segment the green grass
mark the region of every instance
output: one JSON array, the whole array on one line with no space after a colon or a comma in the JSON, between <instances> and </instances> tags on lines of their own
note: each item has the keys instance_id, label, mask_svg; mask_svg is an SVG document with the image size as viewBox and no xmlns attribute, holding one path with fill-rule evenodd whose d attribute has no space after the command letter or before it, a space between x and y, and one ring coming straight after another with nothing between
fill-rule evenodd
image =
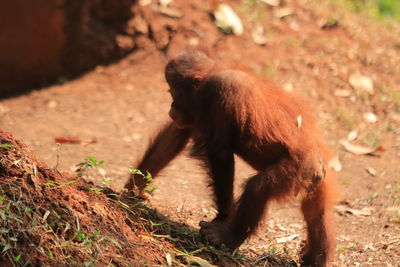
<instances>
[{"instance_id":1,"label":"green grass","mask_svg":"<svg viewBox=\"0 0 400 267\"><path fill-rule=\"evenodd\" d=\"M349 7L355 11L361 13L366 13L376 18L383 19L393 19L400 20L400 0L366 0L362 1L358 0L332 0L332 2L343 4Z\"/></svg>"},{"instance_id":2,"label":"green grass","mask_svg":"<svg viewBox=\"0 0 400 267\"><path fill-rule=\"evenodd\" d=\"M377 4L379 13L384 16L391 16L400 19L400 1L396 0L379 0Z\"/></svg>"}]
</instances>

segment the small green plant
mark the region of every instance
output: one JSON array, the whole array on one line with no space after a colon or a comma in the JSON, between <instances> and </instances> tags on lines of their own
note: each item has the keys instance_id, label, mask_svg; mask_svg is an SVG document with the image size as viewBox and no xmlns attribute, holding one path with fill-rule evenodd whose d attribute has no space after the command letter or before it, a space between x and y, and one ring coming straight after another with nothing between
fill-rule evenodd
<instances>
[{"instance_id":1,"label":"small green plant","mask_svg":"<svg viewBox=\"0 0 400 267\"><path fill-rule=\"evenodd\" d=\"M99 167L103 167L103 166L105 162L104 160L99 161L93 156L88 156L83 162L76 164L76 167L90 169L90 168Z\"/></svg>"},{"instance_id":2,"label":"small green plant","mask_svg":"<svg viewBox=\"0 0 400 267\"><path fill-rule=\"evenodd\" d=\"M85 233L79 230L74 234L76 235L74 235L77 240L77 241L82 242L84 241L86 237Z\"/></svg>"},{"instance_id":3,"label":"small green plant","mask_svg":"<svg viewBox=\"0 0 400 267\"><path fill-rule=\"evenodd\" d=\"M75 165L78 169L77 170L77 175L80 177L84 176L88 171L89 169L98 168L102 168L104 165L105 161L103 160L98 161L95 156L88 156L84 161L79 163Z\"/></svg>"},{"instance_id":4,"label":"small green plant","mask_svg":"<svg viewBox=\"0 0 400 267\"><path fill-rule=\"evenodd\" d=\"M139 175L141 176L147 181L146 186L145 192L150 194L154 192L157 188L152 184L153 179L151 174L148 172L145 173L147 174L143 174L143 172L133 167L129 167L129 172L133 175ZM137 194L135 193L139 194L138 189L135 185L134 193Z\"/></svg>"},{"instance_id":5,"label":"small green plant","mask_svg":"<svg viewBox=\"0 0 400 267\"><path fill-rule=\"evenodd\" d=\"M66 185L72 184L78 182L78 180L70 180L72 181L62 182L48 182L43 185L45 186L52 189L61 188L65 186Z\"/></svg>"},{"instance_id":6,"label":"small green plant","mask_svg":"<svg viewBox=\"0 0 400 267\"><path fill-rule=\"evenodd\" d=\"M9 144L0 144L0 148L10 148L15 147L13 145Z\"/></svg>"},{"instance_id":7,"label":"small green plant","mask_svg":"<svg viewBox=\"0 0 400 267\"><path fill-rule=\"evenodd\" d=\"M383 16L394 17L398 19L400 19L400 2L397 0L378 0L377 3L379 13Z\"/></svg>"},{"instance_id":8,"label":"small green plant","mask_svg":"<svg viewBox=\"0 0 400 267\"><path fill-rule=\"evenodd\" d=\"M86 190L92 192L96 194L100 194L102 191L102 189L94 187L85 187Z\"/></svg>"},{"instance_id":9,"label":"small green plant","mask_svg":"<svg viewBox=\"0 0 400 267\"><path fill-rule=\"evenodd\" d=\"M268 250L268 254L271 255L276 255L277 253L277 248L275 246L271 246Z\"/></svg>"},{"instance_id":10,"label":"small green plant","mask_svg":"<svg viewBox=\"0 0 400 267\"><path fill-rule=\"evenodd\" d=\"M356 0L332 0L332 2L342 4L352 9L356 12L365 13L371 16L379 19L384 18L388 18L400 20L400 1L396 0L362 0L364 1Z\"/></svg>"}]
</instances>

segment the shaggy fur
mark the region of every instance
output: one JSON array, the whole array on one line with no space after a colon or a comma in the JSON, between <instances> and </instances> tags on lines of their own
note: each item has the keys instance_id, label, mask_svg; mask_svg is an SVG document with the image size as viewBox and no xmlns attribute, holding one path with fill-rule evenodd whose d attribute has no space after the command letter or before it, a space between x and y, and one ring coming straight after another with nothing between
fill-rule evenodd
<instances>
[{"instance_id":1,"label":"shaggy fur","mask_svg":"<svg viewBox=\"0 0 400 267\"><path fill-rule=\"evenodd\" d=\"M213 222L200 222L201 234L213 244L236 248L250 235L255 231L270 200L280 200L300 195L302 200L301 207L307 226L307 240L301 254L301 261L304 266L325 266L333 255L335 246L332 213L335 183L331 172L326 165L331 155L319 133L314 119L306 104L299 98L276 87L267 81L262 80L244 71L225 67L199 51L188 51L173 59L167 64L165 72L173 100L169 114L173 120L164 127L149 146L137 168L151 172L154 176L182 151L190 138L193 140L192 155L202 161L210 176L218 213ZM233 197L234 167L234 153L259 172L245 183L242 194L235 204ZM146 184L141 177L134 176L128 181L126 188L130 190L136 185L142 192Z\"/></svg>"}]
</instances>

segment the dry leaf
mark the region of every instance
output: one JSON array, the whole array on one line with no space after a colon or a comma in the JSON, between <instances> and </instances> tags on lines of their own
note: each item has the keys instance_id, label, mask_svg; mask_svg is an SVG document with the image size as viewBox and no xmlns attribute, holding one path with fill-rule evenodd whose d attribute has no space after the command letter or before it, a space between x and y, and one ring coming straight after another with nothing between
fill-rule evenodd
<instances>
[{"instance_id":1,"label":"dry leaf","mask_svg":"<svg viewBox=\"0 0 400 267\"><path fill-rule=\"evenodd\" d=\"M334 95L340 97L349 97L351 96L351 92L350 90L342 89L338 89L334 91Z\"/></svg>"},{"instance_id":2,"label":"dry leaf","mask_svg":"<svg viewBox=\"0 0 400 267\"><path fill-rule=\"evenodd\" d=\"M367 112L369 113L364 113L363 116L365 120L366 121L370 123L376 123L378 120L377 115L371 112Z\"/></svg>"},{"instance_id":3,"label":"dry leaf","mask_svg":"<svg viewBox=\"0 0 400 267\"><path fill-rule=\"evenodd\" d=\"M98 168L98 171L101 176L104 177L106 176L106 172L104 168Z\"/></svg>"},{"instance_id":4,"label":"dry leaf","mask_svg":"<svg viewBox=\"0 0 400 267\"><path fill-rule=\"evenodd\" d=\"M328 165L329 167L337 172L341 171L342 169L342 165L338 157L339 156L336 156L332 158L328 163Z\"/></svg>"},{"instance_id":5,"label":"dry leaf","mask_svg":"<svg viewBox=\"0 0 400 267\"><path fill-rule=\"evenodd\" d=\"M292 235L281 237L276 239L277 241L277 243L285 243L293 240L297 238L298 237L300 236L298 234L294 234Z\"/></svg>"},{"instance_id":6,"label":"dry leaf","mask_svg":"<svg viewBox=\"0 0 400 267\"><path fill-rule=\"evenodd\" d=\"M367 76L366 76L359 74L352 74L349 78L349 83L354 89L359 90L363 90L368 92L369 94L373 94L374 92L374 88L372 79Z\"/></svg>"},{"instance_id":7,"label":"dry leaf","mask_svg":"<svg viewBox=\"0 0 400 267\"><path fill-rule=\"evenodd\" d=\"M280 0L261 0L261 2L263 2L271 6L275 7L280 5Z\"/></svg>"},{"instance_id":8,"label":"dry leaf","mask_svg":"<svg viewBox=\"0 0 400 267\"><path fill-rule=\"evenodd\" d=\"M276 224L276 228L277 228L282 231L287 231L288 229L283 226L279 224Z\"/></svg>"},{"instance_id":9,"label":"dry leaf","mask_svg":"<svg viewBox=\"0 0 400 267\"><path fill-rule=\"evenodd\" d=\"M297 125L299 129L302 125L302 117L300 114L297 118Z\"/></svg>"},{"instance_id":10,"label":"dry leaf","mask_svg":"<svg viewBox=\"0 0 400 267\"><path fill-rule=\"evenodd\" d=\"M385 209L390 212L399 212L400 214L400 206L396 207L398 206L392 206Z\"/></svg>"},{"instance_id":11,"label":"dry leaf","mask_svg":"<svg viewBox=\"0 0 400 267\"><path fill-rule=\"evenodd\" d=\"M64 143L75 144L86 144L97 143L97 139L95 138L86 138L88 139L83 138L65 137L58 137L54 138L54 140L56 143L60 143L60 144Z\"/></svg>"},{"instance_id":12,"label":"dry leaf","mask_svg":"<svg viewBox=\"0 0 400 267\"><path fill-rule=\"evenodd\" d=\"M189 264L196 264L200 266L201 267L217 267L217 266L212 264L205 260L199 257L191 255L186 256L187 261L188 259Z\"/></svg>"},{"instance_id":13,"label":"dry leaf","mask_svg":"<svg viewBox=\"0 0 400 267\"><path fill-rule=\"evenodd\" d=\"M346 150L354 154L359 155L374 154L377 152L382 152L383 149L380 147L374 148L362 146L351 144L346 140L343 139L338 142L344 146L345 150Z\"/></svg>"},{"instance_id":14,"label":"dry leaf","mask_svg":"<svg viewBox=\"0 0 400 267\"><path fill-rule=\"evenodd\" d=\"M324 19L326 18L322 19L321 19L318 24L321 29L331 29L336 27L340 24L339 23L338 19L334 18Z\"/></svg>"},{"instance_id":15,"label":"dry leaf","mask_svg":"<svg viewBox=\"0 0 400 267\"><path fill-rule=\"evenodd\" d=\"M71 230L70 224L67 222L65 225L65 227L63 231L64 235L70 228Z\"/></svg>"},{"instance_id":16,"label":"dry leaf","mask_svg":"<svg viewBox=\"0 0 400 267\"><path fill-rule=\"evenodd\" d=\"M174 0L159 0L159 4L162 6L167 6Z\"/></svg>"},{"instance_id":17,"label":"dry leaf","mask_svg":"<svg viewBox=\"0 0 400 267\"><path fill-rule=\"evenodd\" d=\"M223 3L218 5L214 12L215 20L215 24L224 31L227 32L233 32L234 34L239 36L243 34L243 25L241 20L240 19L232 9L229 5Z\"/></svg>"},{"instance_id":18,"label":"dry leaf","mask_svg":"<svg viewBox=\"0 0 400 267\"><path fill-rule=\"evenodd\" d=\"M264 28L262 24L257 24L253 27L252 34L252 38L255 43L259 45L264 45L267 43L267 39L265 35L264 34Z\"/></svg>"},{"instance_id":19,"label":"dry leaf","mask_svg":"<svg viewBox=\"0 0 400 267\"><path fill-rule=\"evenodd\" d=\"M349 133L347 137L347 140L350 141L354 141L358 136L358 132L356 131L353 131L349 132Z\"/></svg>"},{"instance_id":20,"label":"dry leaf","mask_svg":"<svg viewBox=\"0 0 400 267\"><path fill-rule=\"evenodd\" d=\"M367 244L366 246L365 244L364 250L368 250L377 251L377 247L376 249L372 244Z\"/></svg>"},{"instance_id":21,"label":"dry leaf","mask_svg":"<svg viewBox=\"0 0 400 267\"><path fill-rule=\"evenodd\" d=\"M145 232L141 231L139 234L139 238L140 237L142 241L149 242L153 242L156 240L150 236Z\"/></svg>"},{"instance_id":22,"label":"dry leaf","mask_svg":"<svg viewBox=\"0 0 400 267\"><path fill-rule=\"evenodd\" d=\"M165 256L167 263L168 266L172 266L172 261L170 252L169 254L168 252Z\"/></svg>"},{"instance_id":23,"label":"dry leaf","mask_svg":"<svg viewBox=\"0 0 400 267\"><path fill-rule=\"evenodd\" d=\"M351 214L358 216L370 216L372 213L373 208L371 207L366 207L360 210L347 207L343 205L338 205L334 207L340 212L343 212Z\"/></svg>"},{"instance_id":24,"label":"dry leaf","mask_svg":"<svg viewBox=\"0 0 400 267\"><path fill-rule=\"evenodd\" d=\"M47 210L46 211L42 219L42 222L45 222L46 221L48 216L49 216L50 212L51 211Z\"/></svg>"},{"instance_id":25,"label":"dry leaf","mask_svg":"<svg viewBox=\"0 0 400 267\"><path fill-rule=\"evenodd\" d=\"M371 176L376 176L376 174L377 174L375 169L371 167L367 167L366 170Z\"/></svg>"},{"instance_id":26,"label":"dry leaf","mask_svg":"<svg viewBox=\"0 0 400 267\"><path fill-rule=\"evenodd\" d=\"M294 14L294 10L292 8L288 7L284 7L276 9L275 8L274 13L273 11L275 17L281 19L283 18L291 15Z\"/></svg>"}]
</instances>

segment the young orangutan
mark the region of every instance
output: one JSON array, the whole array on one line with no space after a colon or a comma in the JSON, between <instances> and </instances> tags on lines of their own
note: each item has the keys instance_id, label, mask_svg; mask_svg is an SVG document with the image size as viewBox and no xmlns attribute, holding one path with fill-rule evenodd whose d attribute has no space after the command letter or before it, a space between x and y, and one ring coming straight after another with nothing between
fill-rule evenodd
<instances>
[{"instance_id":1,"label":"young orangutan","mask_svg":"<svg viewBox=\"0 0 400 267\"><path fill-rule=\"evenodd\" d=\"M218 214L211 222L200 222L200 233L213 245L224 245L232 249L236 248L255 231L269 202L274 199L279 200L293 196L301 195L301 209L307 224L307 240L301 254L302 266L325 266L334 253L335 239L333 228L333 192L334 182L331 171L327 167L329 152L318 132L312 113L302 101L290 94L246 72L231 68L225 68L200 51L188 51L169 61L165 70L166 77L173 100L169 114L172 120L164 126L150 145L139 164L138 169L149 171L154 177L177 155L184 149L189 140L193 139L192 156L203 161L211 178ZM239 200L235 203L233 197L234 167L234 153L259 172L247 180ZM147 183L142 177L133 175L125 186L129 191L136 187L142 192Z\"/></svg>"}]
</instances>

